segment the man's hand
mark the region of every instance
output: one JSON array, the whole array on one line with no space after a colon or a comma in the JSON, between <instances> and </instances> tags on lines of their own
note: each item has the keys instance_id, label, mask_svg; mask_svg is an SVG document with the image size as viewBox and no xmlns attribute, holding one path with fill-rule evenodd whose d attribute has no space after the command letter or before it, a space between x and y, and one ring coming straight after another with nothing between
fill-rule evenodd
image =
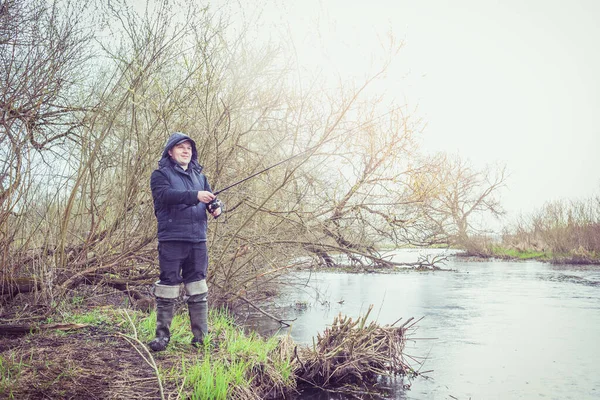
<instances>
[{"instance_id":1,"label":"man's hand","mask_svg":"<svg viewBox=\"0 0 600 400\"><path fill-rule=\"evenodd\" d=\"M216 196L212 193L208 191L198 191L197 197L199 201L204 203L208 203L213 200Z\"/></svg>"},{"instance_id":2,"label":"man's hand","mask_svg":"<svg viewBox=\"0 0 600 400\"><path fill-rule=\"evenodd\" d=\"M222 211L220 206L219 208L215 209L211 214L214 218L217 218L221 213Z\"/></svg>"}]
</instances>

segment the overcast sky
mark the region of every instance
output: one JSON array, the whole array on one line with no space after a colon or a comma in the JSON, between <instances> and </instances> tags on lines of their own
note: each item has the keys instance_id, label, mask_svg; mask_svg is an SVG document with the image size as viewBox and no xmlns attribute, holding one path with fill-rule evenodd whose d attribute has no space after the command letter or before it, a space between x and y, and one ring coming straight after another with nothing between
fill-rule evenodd
<instances>
[{"instance_id":1,"label":"overcast sky","mask_svg":"<svg viewBox=\"0 0 600 400\"><path fill-rule=\"evenodd\" d=\"M262 3L261 36L275 39L286 31L291 34L300 64L345 76L364 76L382 53L380 45L390 31L405 44L390 70L386 82L374 88L388 91L386 95L416 108L416 112L427 124L422 140L424 150L457 153L479 165L498 162L506 164L510 174L502 199L510 217L542 207L547 200L584 198L600 193L600 22L600 1L518 0L503 1L471 0L441 1L373 0L369 1L343 0L266 0ZM247 2L239 3L246 13L252 13Z\"/></svg>"}]
</instances>

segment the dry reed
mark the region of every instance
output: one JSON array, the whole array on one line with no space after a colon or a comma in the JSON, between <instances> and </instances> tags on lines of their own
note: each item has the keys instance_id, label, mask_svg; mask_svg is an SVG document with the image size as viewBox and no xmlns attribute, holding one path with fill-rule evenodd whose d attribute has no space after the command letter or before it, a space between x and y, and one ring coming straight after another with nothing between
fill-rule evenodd
<instances>
[{"instance_id":1,"label":"dry reed","mask_svg":"<svg viewBox=\"0 0 600 400\"><path fill-rule=\"evenodd\" d=\"M333 325L317 336L316 342L313 346L296 351L296 358L299 364L295 372L298 379L311 385L319 387L334 387L346 385L374 384L378 376L389 375L403 375L415 372L406 361L403 354L406 338L405 334L410 320L399 327L391 325L381 326L374 322L366 323L373 306L371 304L367 313L355 320L349 317L340 315L334 319Z\"/></svg>"}]
</instances>

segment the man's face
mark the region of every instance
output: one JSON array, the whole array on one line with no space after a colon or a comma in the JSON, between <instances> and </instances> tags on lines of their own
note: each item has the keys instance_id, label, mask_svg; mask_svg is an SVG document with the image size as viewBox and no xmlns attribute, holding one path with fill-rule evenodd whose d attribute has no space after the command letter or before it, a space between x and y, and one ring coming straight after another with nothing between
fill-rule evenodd
<instances>
[{"instance_id":1,"label":"man's face","mask_svg":"<svg viewBox=\"0 0 600 400\"><path fill-rule=\"evenodd\" d=\"M191 160L192 154L192 147L191 142L187 141L176 145L168 152L170 157L181 166L185 169L189 164Z\"/></svg>"}]
</instances>

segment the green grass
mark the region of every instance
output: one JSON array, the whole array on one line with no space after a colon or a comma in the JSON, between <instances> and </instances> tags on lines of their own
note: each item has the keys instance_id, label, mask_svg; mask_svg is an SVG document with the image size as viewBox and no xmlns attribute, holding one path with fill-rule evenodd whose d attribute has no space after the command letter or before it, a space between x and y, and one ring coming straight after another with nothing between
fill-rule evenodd
<instances>
[{"instance_id":1,"label":"green grass","mask_svg":"<svg viewBox=\"0 0 600 400\"><path fill-rule=\"evenodd\" d=\"M231 398L234 391L239 399L254 395L252 385L258 371L272 381L284 385L296 386L291 359L280 356L278 349L279 339L275 337L265 339L254 333L247 335L235 323L233 317L223 311L210 310L209 315L209 333L205 336L204 345L199 350L191 347L192 334L190 328L189 316L185 310L181 310L174 315L171 327L171 339L166 351L160 357L185 354L179 367L172 366L167 369L160 369L161 379L175 382L180 387L182 382L186 398L202 400L217 400ZM81 314L70 314L64 319L70 322L94 325L105 323L133 335L134 327L140 342L147 343L154 337L156 326L156 313L145 314L138 312L98 309Z\"/></svg>"},{"instance_id":2,"label":"green grass","mask_svg":"<svg viewBox=\"0 0 600 400\"><path fill-rule=\"evenodd\" d=\"M211 311L209 317L210 333L205 337L204 348L200 349L201 359L195 362L187 360L182 360L182 375L185 382L185 387L190 399L205 400L217 400L235 397L247 398L247 394L252 394L252 384L254 379L268 379L282 385L295 385L291 360L280 355L278 351L279 339L275 337L264 339L254 333L247 335L235 324L232 317L223 311ZM234 390L238 395L232 396ZM261 377L256 375L260 371Z\"/></svg>"},{"instance_id":3,"label":"green grass","mask_svg":"<svg viewBox=\"0 0 600 400\"><path fill-rule=\"evenodd\" d=\"M170 329L171 336L167 352L171 353L180 351L182 346L185 347L189 347L193 337L190 328L189 316L185 313L176 313L173 318ZM147 315L141 315L144 317L140 319L140 314L130 314L130 316L135 324L136 324L139 338L142 342L146 343L154 338L156 329L156 312L154 311Z\"/></svg>"},{"instance_id":4,"label":"green grass","mask_svg":"<svg viewBox=\"0 0 600 400\"><path fill-rule=\"evenodd\" d=\"M64 315L64 321L70 323L93 325L109 324L108 323L112 322L112 314L100 309L93 309L90 311L79 314L80 313L69 313Z\"/></svg>"},{"instance_id":5,"label":"green grass","mask_svg":"<svg viewBox=\"0 0 600 400\"><path fill-rule=\"evenodd\" d=\"M13 392L15 383L18 381L24 367L28 366L22 362L23 360L16 361L14 355L8 357L0 356L0 397L11 399L15 399Z\"/></svg>"},{"instance_id":6,"label":"green grass","mask_svg":"<svg viewBox=\"0 0 600 400\"><path fill-rule=\"evenodd\" d=\"M524 260L535 259L550 259L553 255L551 253L536 251L521 251L514 249L509 249L501 247L496 246L492 248L492 254L498 257L518 259Z\"/></svg>"},{"instance_id":7,"label":"green grass","mask_svg":"<svg viewBox=\"0 0 600 400\"><path fill-rule=\"evenodd\" d=\"M230 392L233 388L237 389L250 387L250 381L247 377L248 375L250 364L238 359L228 362L223 362L223 360L214 358L207 352L204 357L202 362L189 365L185 362L183 364L182 372L185 377L186 386L190 391L189 398L195 400L223 400L227 399Z\"/></svg>"}]
</instances>

